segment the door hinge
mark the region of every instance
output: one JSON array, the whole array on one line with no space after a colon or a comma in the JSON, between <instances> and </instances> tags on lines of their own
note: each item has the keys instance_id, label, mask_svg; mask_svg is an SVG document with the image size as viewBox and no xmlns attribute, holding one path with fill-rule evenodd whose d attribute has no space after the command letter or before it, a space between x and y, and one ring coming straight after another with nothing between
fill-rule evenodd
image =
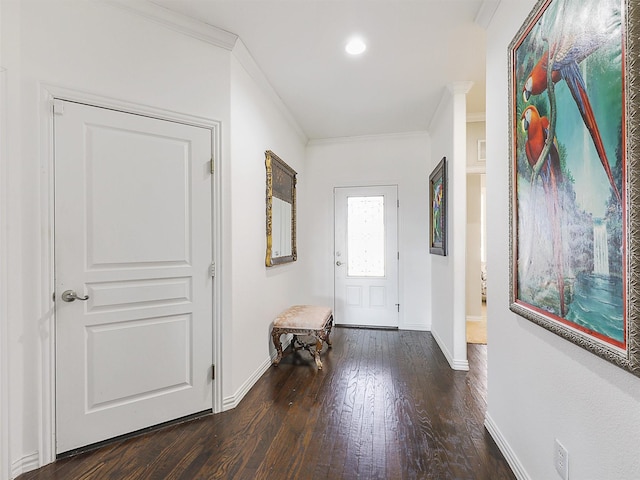
<instances>
[{"instance_id":1,"label":"door hinge","mask_svg":"<svg viewBox=\"0 0 640 480\"><path fill-rule=\"evenodd\" d=\"M398 313L400 310L400 304L395 304L395 305L397 308Z\"/></svg>"},{"instance_id":2,"label":"door hinge","mask_svg":"<svg viewBox=\"0 0 640 480\"><path fill-rule=\"evenodd\" d=\"M215 261L213 264L212 262L209 268L209 272L211 277L215 277L216 271L216 270Z\"/></svg>"},{"instance_id":3,"label":"door hinge","mask_svg":"<svg viewBox=\"0 0 640 480\"><path fill-rule=\"evenodd\" d=\"M212 155L210 162L210 173L213 174L214 174L215 170L215 165L213 156Z\"/></svg>"},{"instance_id":4,"label":"door hinge","mask_svg":"<svg viewBox=\"0 0 640 480\"><path fill-rule=\"evenodd\" d=\"M399 261L399 252L397 252L397 258Z\"/></svg>"},{"instance_id":5,"label":"door hinge","mask_svg":"<svg viewBox=\"0 0 640 480\"><path fill-rule=\"evenodd\" d=\"M211 378L213 380L215 380L215 364L212 364L211 371L212 371Z\"/></svg>"},{"instance_id":6,"label":"door hinge","mask_svg":"<svg viewBox=\"0 0 640 480\"><path fill-rule=\"evenodd\" d=\"M53 109L53 113L57 115L63 115L64 113L64 101L59 99L53 99L52 103Z\"/></svg>"},{"instance_id":7,"label":"door hinge","mask_svg":"<svg viewBox=\"0 0 640 480\"><path fill-rule=\"evenodd\" d=\"M399 208L400 204L399 203L399 199L397 199L397 208Z\"/></svg>"}]
</instances>

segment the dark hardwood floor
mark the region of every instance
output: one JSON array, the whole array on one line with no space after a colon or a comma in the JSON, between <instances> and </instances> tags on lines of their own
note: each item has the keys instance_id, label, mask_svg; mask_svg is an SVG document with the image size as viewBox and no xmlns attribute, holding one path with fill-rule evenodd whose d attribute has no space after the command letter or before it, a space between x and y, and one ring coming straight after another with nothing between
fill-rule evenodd
<instances>
[{"instance_id":1,"label":"dark hardwood floor","mask_svg":"<svg viewBox=\"0 0 640 480\"><path fill-rule=\"evenodd\" d=\"M486 345L469 345L470 372L453 372L429 332L335 328L332 335L334 347L322 354L324 369L320 372L307 352L285 357L279 367L270 368L234 410L186 422L103 447L94 451L61 460L21 476L19 480L86 479L367 479L499 480L516 478L483 425L486 402Z\"/></svg>"}]
</instances>

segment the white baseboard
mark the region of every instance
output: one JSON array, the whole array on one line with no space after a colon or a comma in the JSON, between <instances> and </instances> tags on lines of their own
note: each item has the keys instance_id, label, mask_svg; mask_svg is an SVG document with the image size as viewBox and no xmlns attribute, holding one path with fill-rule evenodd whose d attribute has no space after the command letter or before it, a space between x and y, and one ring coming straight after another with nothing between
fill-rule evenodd
<instances>
[{"instance_id":1,"label":"white baseboard","mask_svg":"<svg viewBox=\"0 0 640 480\"><path fill-rule=\"evenodd\" d=\"M402 324L399 328L400 330L421 331L428 331L432 330L430 325L418 324Z\"/></svg>"},{"instance_id":2,"label":"white baseboard","mask_svg":"<svg viewBox=\"0 0 640 480\"><path fill-rule=\"evenodd\" d=\"M242 385L233 395L223 398L222 412L235 408L255 384L271 365L271 358L266 358L258 368Z\"/></svg>"},{"instance_id":3,"label":"white baseboard","mask_svg":"<svg viewBox=\"0 0 640 480\"><path fill-rule=\"evenodd\" d=\"M36 469L40 467L39 460L39 452L33 452L32 454L26 455L19 459L13 462L11 468L11 478L14 479L23 474Z\"/></svg>"},{"instance_id":4,"label":"white baseboard","mask_svg":"<svg viewBox=\"0 0 640 480\"><path fill-rule=\"evenodd\" d=\"M268 370L276 356L275 350L268 358L264 360L256 370L242 385L233 395L223 398L222 411L225 411L236 408L239 403L266 371ZM284 351L289 345L293 335L287 335L282 345Z\"/></svg>"},{"instance_id":5,"label":"white baseboard","mask_svg":"<svg viewBox=\"0 0 640 480\"><path fill-rule=\"evenodd\" d=\"M494 440L507 461L517 479L520 480L531 480L531 478L528 474L512 449L491 417L488 413L486 413L484 425Z\"/></svg>"},{"instance_id":6,"label":"white baseboard","mask_svg":"<svg viewBox=\"0 0 640 480\"><path fill-rule=\"evenodd\" d=\"M452 369L460 371L469 371L469 364L467 360L454 359L452 355L448 349L445 344L440 338L436 332L432 330L431 332L433 336Z\"/></svg>"},{"instance_id":7,"label":"white baseboard","mask_svg":"<svg viewBox=\"0 0 640 480\"><path fill-rule=\"evenodd\" d=\"M483 321L485 317L481 316L467 316L466 319L466 321L479 322Z\"/></svg>"}]
</instances>

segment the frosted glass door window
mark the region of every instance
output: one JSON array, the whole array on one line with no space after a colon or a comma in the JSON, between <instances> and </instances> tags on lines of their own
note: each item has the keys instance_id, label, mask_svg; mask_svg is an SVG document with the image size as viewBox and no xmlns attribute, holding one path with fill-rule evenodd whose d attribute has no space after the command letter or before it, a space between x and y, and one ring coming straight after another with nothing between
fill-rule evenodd
<instances>
[{"instance_id":1,"label":"frosted glass door window","mask_svg":"<svg viewBox=\"0 0 640 480\"><path fill-rule=\"evenodd\" d=\"M368 197L349 197L347 203L347 241L348 261L347 276L376 277L383 277L385 273L385 231L384 208L384 196L370 196Z\"/></svg>"}]
</instances>

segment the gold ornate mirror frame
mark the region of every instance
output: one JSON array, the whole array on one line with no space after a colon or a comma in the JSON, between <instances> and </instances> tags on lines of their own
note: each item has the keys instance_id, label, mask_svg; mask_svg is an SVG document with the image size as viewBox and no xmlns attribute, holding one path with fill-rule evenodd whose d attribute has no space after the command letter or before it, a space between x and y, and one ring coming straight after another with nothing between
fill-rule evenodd
<instances>
[{"instance_id":1,"label":"gold ornate mirror frame","mask_svg":"<svg viewBox=\"0 0 640 480\"><path fill-rule=\"evenodd\" d=\"M266 179L266 236L267 242L265 263L267 267L297 261L296 234L296 172L272 151L265 151ZM287 209L287 203L291 209L284 215L280 215L274 212L274 203ZM288 236L286 230L290 230L290 240ZM281 234L284 229L285 233Z\"/></svg>"}]
</instances>

